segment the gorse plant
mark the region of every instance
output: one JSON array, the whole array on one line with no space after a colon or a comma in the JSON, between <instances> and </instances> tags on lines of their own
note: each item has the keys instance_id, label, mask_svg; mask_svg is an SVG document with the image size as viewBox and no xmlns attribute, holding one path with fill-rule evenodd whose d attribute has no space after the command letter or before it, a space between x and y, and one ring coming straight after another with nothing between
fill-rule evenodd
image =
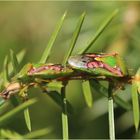
<instances>
[{"instance_id":1,"label":"gorse plant","mask_svg":"<svg viewBox=\"0 0 140 140\"><path fill-rule=\"evenodd\" d=\"M111 140L115 139L114 112L113 102L122 107L128 110L131 109L131 105L115 94L118 90L124 87L124 84L132 84L132 101L134 120L134 124L137 132L139 125L139 110L138 93L140 88L139 77L140 73L139 70L135 76L130 75L126 67L123 59L116 53L86 53L99 37L112 20L117 14L118 10L116 10L110 15L109 15L96 32L94 37L89 42L79 53L74 56L71 56L72 53L77 40L85 17L85 12L81 15L78 21L70 43L69 49L65 55L64 59L62 64L47 64L48 57L51 55L51 50L61 28L63 23L66 16L66 11L63 16L62 16L55 29L42 56L37 64L28 63L19 71L19 65L23 57L23 54L19 56L19 55L16 56L12 50L10 53L11 62L8 61L7 56L5 60L3 71L0 75L3 75L3 80L1 84L2 89L4 89L1 93L1 109L4 105L6 99L10 100L15 107L14 109L4 114L0 118L0 125L6 122L20 112L24 111L24 116L27 127L30 132L28 134L22 135L15 132L14 133L9 130L1 129L1 138L18 138L22 139L27 138L35 138L47 134L51 130L50 128L38 130L34 132L32 132L31 118L29 112L29 107L35 103L36 103L37 99L29 99L28 101L29 88L36 86L40 88L44 93L52 98L62 109L62 123L63 139L69 139L68 120L68 113L72 113L72 108L71 104L67 101L66 96L66 86L70 80L82 80L82 84L84 96L88 107L92 107L93 101L91 87L94 88L95 86L97 91L101 93L108 98L109 128L109 135ZM104 87L99 81L104 81L108 82L108 88ZM9 67L9 63L12 63L13 70Z\"/></svg>"}]
</instances>

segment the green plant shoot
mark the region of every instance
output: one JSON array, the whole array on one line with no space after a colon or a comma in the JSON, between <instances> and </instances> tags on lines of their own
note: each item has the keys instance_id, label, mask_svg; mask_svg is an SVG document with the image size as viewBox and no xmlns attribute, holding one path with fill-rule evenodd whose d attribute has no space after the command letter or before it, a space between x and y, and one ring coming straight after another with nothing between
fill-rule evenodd
<instances>
[{"instance_id":1,"label":"green plant shoot","mask_svg":"<svg viewBox=\"0 0 140 140\"><path fill-rule=\"evenodd\" d=\"M113 79L114 81L114 78L120 78L128 76L128 72L123 59L116 53L108 54L102 53L98 54L94 53L95 54L87 54L72 56L68 59L68 64L70 65L64 66L60 65L62 64L33 64L29 63L24 66L21 70L12 80L13 82L0 94L3 98L7 99L16 92L21 90L28 90L29 87L36 86L42 87L47 86L47 84L55 80L60 81L67 81L73 79L81 79L93 77L93 78L104 77L105 80L109 80L107 78ZM20 96L25 98L28 95L19 94Z\"/></svg>"}]
</instances>

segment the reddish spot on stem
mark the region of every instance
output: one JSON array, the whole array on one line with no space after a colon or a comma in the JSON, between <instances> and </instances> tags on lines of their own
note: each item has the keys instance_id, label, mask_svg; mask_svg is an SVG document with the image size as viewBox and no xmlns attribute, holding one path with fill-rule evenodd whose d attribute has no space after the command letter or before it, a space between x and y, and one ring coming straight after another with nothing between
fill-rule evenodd
<instances>
[{"instance_id":1,"label":"reddish spot on stem","mask_svg":"<svg viewBox=\"0 0 140 140\"><path fill-rule=\"evenodd\" d=\"M63 66L57 64L55 65L47 65L41 66L37 68L33 67L28 71L28 74L31 74L32 76L32 74L41 72L47 70L53 70L58 72L59 71L63 70Z\"/></svg>"}]
</instances>

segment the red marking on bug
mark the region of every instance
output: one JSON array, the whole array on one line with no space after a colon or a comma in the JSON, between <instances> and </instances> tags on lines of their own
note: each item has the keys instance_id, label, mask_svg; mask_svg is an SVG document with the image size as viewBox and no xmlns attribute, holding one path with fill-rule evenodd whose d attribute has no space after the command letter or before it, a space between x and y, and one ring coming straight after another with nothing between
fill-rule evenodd
<instances>
[{"instance_id":1,"label":"red marking on bug","mask_svg":"<svg viewBox=\"0 0 140 140\"><path fill-rule=\"evenodd\" d=\"M94 68L103 67L103 63L102 62L94 61L93 62L89 62L87 65L88 68Z\"/></svg>"},{"instance_id":2,"label":"red marking on bug","mask_svg":"<svg viewBox=\"0 0 140 140\"><path fill-rule=\"evenodd\" d=\"M106 64L104 64L104 68L105 68L109 71L113 73L118 75L119 76L123 76L123 75L119 67L113 68Z\"/></svg>"},{"instance_id":3,"label":"red marking on bug","mask_svg":"<svg viewBox=\"0 0 140 140\"><path fill-rule=\"evenodd\" d=\"M96 61L92 61L94 62L89 62L87 65L88 68L103 68L109 71L110 72L122 77L123 75L119 67L113 68L110 66L102 62Z\"/></svg>"}]
</instances>

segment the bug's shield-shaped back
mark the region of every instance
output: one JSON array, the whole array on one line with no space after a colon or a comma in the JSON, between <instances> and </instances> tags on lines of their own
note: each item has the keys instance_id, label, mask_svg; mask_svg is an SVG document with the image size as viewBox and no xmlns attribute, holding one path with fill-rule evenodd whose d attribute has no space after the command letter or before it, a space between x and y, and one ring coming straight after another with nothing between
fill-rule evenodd
<instances>
[{"instance_id":1,"label":"bug's shield-shaped back","mask_svg":"<svg viewBox=\"0 0 140 140\"><path fill-rule=\"evenodd\" d=\"M108 77L109 76L118 77L122 77L127 75L128 73L125 64L124 60L116 53L108 54L102 53L98 54L94 53L95 54L87 54L72 56L69 58L68 62L71 67L80 71L87 72L88 74L95 75L104 76Z\"/></svg>"}]
</instances>

